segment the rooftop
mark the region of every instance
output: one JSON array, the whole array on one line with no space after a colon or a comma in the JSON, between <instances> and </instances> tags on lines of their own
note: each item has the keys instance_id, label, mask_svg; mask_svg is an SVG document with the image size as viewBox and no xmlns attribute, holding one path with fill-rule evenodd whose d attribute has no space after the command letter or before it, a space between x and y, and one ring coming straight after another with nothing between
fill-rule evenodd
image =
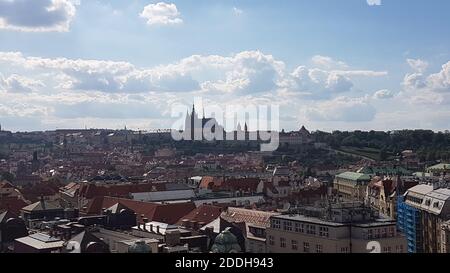
<instances>
[{"instance_id":1,"label":"rooftop","mask_svg":"<svg viewBox=\"0 0 450 273\"><path fill-rule=\"evenodd\" d=\"M372 177L368 174L353 172L346 172L336 175L336 177L349 180L356 181L369 181L371 178Z\"/></svg>"},{"instance_id":2,"label":"rooftop","mask_svg":"<svg viewBox=\"0 0 450 273\"><path fill-rule=\"evenodd\" d=\"M16 241L21 243L32 247L36 249L54 249L63 247L64 241L62 241L58 239L42 233L38 233L30 235L29 236L16 239Z\"/></svg>"}]
</instances>

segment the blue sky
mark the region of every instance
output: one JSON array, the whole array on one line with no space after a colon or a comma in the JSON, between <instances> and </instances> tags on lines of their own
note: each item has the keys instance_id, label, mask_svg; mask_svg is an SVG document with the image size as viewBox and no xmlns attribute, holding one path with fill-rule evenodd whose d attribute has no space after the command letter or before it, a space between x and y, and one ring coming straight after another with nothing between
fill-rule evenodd
<instances>
[{"instance_id":1,"label":"blue sky","mask_svg":"<svg viewBox=\"0 0 450 273\"><path fill-rule=\"evenodd\" d=\"M175 103L190 104L194 97L202 97L206 103L223 105L235 103L280 104L281 126L289 130L298 129L302 123L313 130L356 129L388 130L406 128L448 129L450 122L450 27L450 2L445 0L372 0L377 4L369 5L367 0L289 0L278 1L246 0L238 1L188 0L161 2L157 1L31 0L0 1L0 124L12 130L36 130L75 127L99 127L122 128L125 124L130 128L170 128L170 107ZM48 6L54 7L53 12L48 12Z\"/></svg>"}]
</instances>

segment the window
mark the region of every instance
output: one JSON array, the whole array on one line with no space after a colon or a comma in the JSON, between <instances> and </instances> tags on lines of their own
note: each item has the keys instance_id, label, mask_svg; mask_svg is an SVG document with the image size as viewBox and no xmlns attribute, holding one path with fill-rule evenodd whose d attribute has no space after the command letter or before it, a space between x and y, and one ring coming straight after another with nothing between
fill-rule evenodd
<instances>
[{"instance_id":1,"label":"window","mask_svg":"<svg viewBox=\"0 0 450 273\"><path fill-rule=\"evenodd\" d=\"M281 223L280 220L276 219L275 218L272 222L273 228L278 229L282 228L281 227Z\"/></svg>"},{"instance_id":2,"label":"window","mask_svg":"<svg viewBox=\"0 0 450 273\"><path fill-rule=\"evenodd\" d=\"M395 228L394 227L390 227L389 230L389 237L394 237L395 235Z\"/></svg>"},{"instance_id":3,"label":"window","mask_svg":"<svg viewBox=\"0 0 450 273\"><path fill-rule=\"evenodd\" d=\"M324 237L329 237L329 228L327 227L319 227L319 236Z\"/></svg>"},{"instance_id":4,"label":"window","mask_svg":"<svg viewBox=\"0 0 450 273\"><path fill-rule=\"evenodd\" d=\"M274 243L274 237L273 236L269 236L269 245L272 245L273 247Z\"/></svg>"},{"instance_id":5,"label":"window","mask_svg":"<svg viewBox=\"0 0 450 273\"><path fill-rule=\"evenodd\" d=\"M323 253L323 246L318 244L316 246L316 253Z\"/></svg>"},{"instance_id":6,"label":"window","mask_svg":"<svg viewBox=\"0 0 450 273\"><path fill-rule=\"evenodd\" d=\"M284 221L284 230L288 231L292 231L292 222L290 221Z\"/></svg>"},{"instance_id":7,"label":"window","mask_svg":"<svg viewBox=\"0 0 450 273\"><path fill-rule=\"evenodd\" d=\"M299 223L295 223L294 229L295 227L295 232L301 232L301 233L305 232L305 226L303 224Z\"/></svg>"},{"instance_id":8,"label":"window","mask_svg":"<svg viewBox=\"0 0 450 273\"><path fill-rule=\"evenodd\" d=\"M284 238L280 238L280 247L285 248L286 246L286 239Z\"/></svg>"},{"instance_id":9,"label":"window","mask_svg":"<svg viewBox=\"0 0 450 273\"><path fill-rule=\"evenodd\" d=\"M295 223L295 232L305 233L304 232L304 224L300 223Z\"/></svg>"},{"instance_id":10,"label":"window","mask_svg":"<svg viewBox=\"0 0 450 273\"><path fill-rule=\"evenodd\" d=\"M391 247L383 247L383 252L386 253L391 253Z\"/></svg>"},{"instance_id":11,"label":"window","mask_svg":"<svg viewBox=\"0 0 450 273\"><path fill-rule=\"evenodd\" d=\"M376 239L380 238L380 229L375 229L373 230L374 232L373 238L377 238Z\"/></svg>"},{"instance_id":12,"label":"window","mask_svg":"<svg viewBox=\"0 0 450 273\"><path fill-rule=\"evenodd\" d=\"M387 233L387 229L385 228L383 228L381 233L381 237L384 238L386 238Z\"/></svg>"},{"instance_id":13,"label":"window","mask_svg":"<svg viewBox=\"0 0 450 273\"><path fill-rule=\"evenodd\" d=\"M298 245L296 240L292 240L291 242L292 250L298 250Z\"/></svg>"},{"instance_id":14,"label":"window","mask_svg":"<svg viewBox=\"0 0 450 273\"><path fill-rule=\"evenodd\" d=\"M368 231L368 239L373 239L374 235L373 237L373 231L374 230L370 229Z\"/></svg>"},{"instance_id":15,"label":"window","mask_svg":"<svg viewBox=\"0 0 450 273\"><path fill-rule=\"evenodd\" d=\"M306 225L307 233L308 234L310 234L315 235L316 233L316 227L313 225Z\"/></svg>"},{"instance_id":16,"label":"window","mask_svg":"<svg viewBox=\"0 0 450 273\"><path fill-rule=\"evenodd\" d=\"M348 247L342 247L341 249L341 253L348 253L349 252Z\"/></svg>"},{"instance_id":17,"label":"window","mask_svg":"<svg viewBox=\"0 0 450 273\"><path fill-rule=\"evenodd\" d=\"M310 246L308 242L304 242L303 247L303 249L305 253L309 253L310 251Z\"/></svg>"}]
</instances>

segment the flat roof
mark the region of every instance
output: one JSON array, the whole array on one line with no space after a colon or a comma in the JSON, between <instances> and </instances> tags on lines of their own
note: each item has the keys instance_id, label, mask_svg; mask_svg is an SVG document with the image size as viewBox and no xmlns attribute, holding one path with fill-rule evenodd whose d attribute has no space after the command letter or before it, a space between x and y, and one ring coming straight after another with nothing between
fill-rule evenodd
<instances>
[{"instance_id":1,"label":"flat roof","mask_svg":"<svg viewBox=\"0 0 450 273\"><path fill-rule=\"evenodd\" d=\"M59 248L63 247L64 241L54 238L51 237L45 234L39 233L35 234L33 234L29 236L15 239L15 241L19 242L26 245L30 246L36 249L52 249Z\"/></svg>"},{"instance_id":2,"label":"flat roof","mask_svg":"<svg viewBox=\"0 0 450 273\"><path fill-rule=\"evenodd\" d=\"M286 220L290 220L302 222L312 223L322 225L333 226L335 227L346 226L349 224L343 223L339 223L328 221L313 217L308 217L303 215L297 214L295 215L280 215L272 216L271 218L281 219Z\"/></svg>"},{"instance_id":3,"label":"flat roof","mask_svg":"<svg viewBox=\"0 0 450 273\"><path fill-rule=\"evenodd\" d=\"M371 179L371 176L368 174L352 172L346 172L342 173L335 176L344 179L353 180L351 181L367 180L367 181Z\"/></svg>"},{"instance_id":4,"label":"flat roof","mask_svg":"<svg viewBox=\"0 0 450 273\"><path fill-rule=\"evenodd\" d=\"M272 216L272 218L297 221L302 222L336 227L341 227L351 225L347 222L345 223L341 223L330 221L324 220L319 218L306 216L297 214L298 215L280 215ZM379 218L381 219L375 219L371 221L361 222L353 222L351 226L362 227L371 227L397 224L394 220Z\"/></svg>"}]
</instances>

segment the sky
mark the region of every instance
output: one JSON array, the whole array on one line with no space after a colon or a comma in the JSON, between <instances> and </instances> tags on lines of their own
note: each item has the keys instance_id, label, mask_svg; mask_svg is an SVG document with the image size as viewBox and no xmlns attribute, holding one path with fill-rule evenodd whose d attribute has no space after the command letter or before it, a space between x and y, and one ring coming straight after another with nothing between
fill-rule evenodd
<instances>
[{"instance_id":1,"label":"sky","mask_svg":"<svg viewBox=\"0 0 450 273\"><path fill-rule=\"evenodd\" d=\"M69 0L0 0L0 123L5 130L18 131L51 130L65 128L129 128L137 130L170 128L174 122L172 111L175 105L190 105L201 98L204 106L217 105L223 108L230 105L279 105L280 127L286 130L297 130L303 125L312 130L378 130L419 129L448 130L450 126L450 2L446 0L222 0L184 0L167 2L136 0L123 1Z\"/></svg>"}]
</instances>

